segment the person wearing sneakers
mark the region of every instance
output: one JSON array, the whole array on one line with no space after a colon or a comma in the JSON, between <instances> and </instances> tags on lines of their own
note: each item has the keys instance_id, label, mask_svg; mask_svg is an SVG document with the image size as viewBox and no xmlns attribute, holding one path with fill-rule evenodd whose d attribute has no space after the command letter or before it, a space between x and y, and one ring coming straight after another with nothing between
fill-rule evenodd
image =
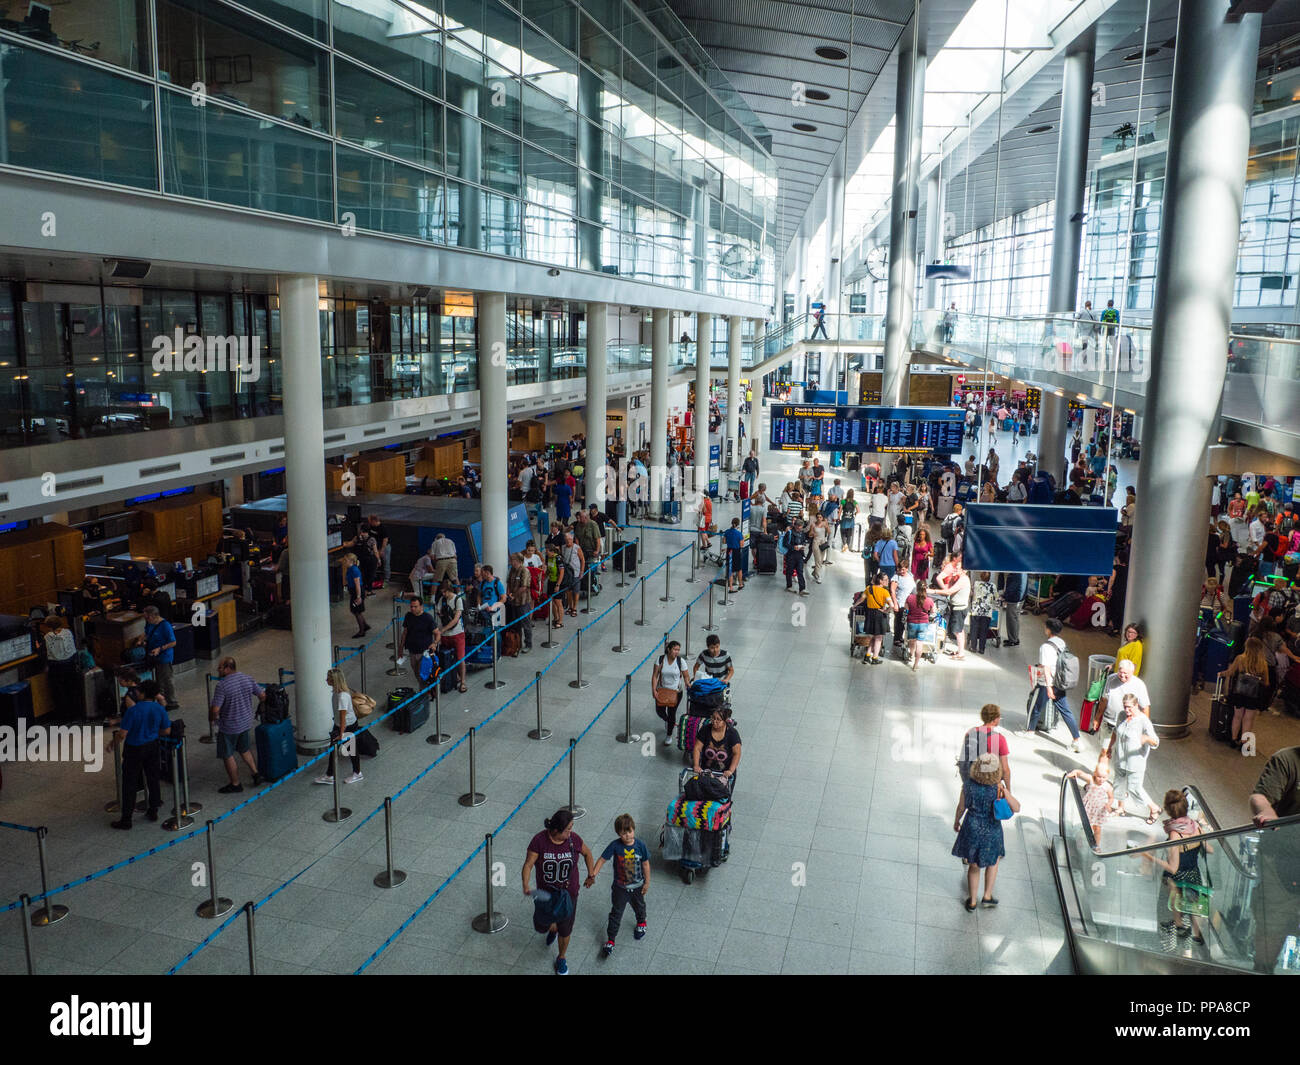
<instances>
[{"instance_id":1,"label":"person wearing sneakers","mask_svg":"<svg viewBox=\"0 0 1300 1065\"><path fill-rule=\"evenodd\" d=\"M348 684L343 669L333 668L327 672L327 682L332 692L331 700L335 724L330 734L331 745L356 724L356 717ZM360 765L360 758L354 742L351 751L352 773L345 778L345 783L355 783L363 780ZM333 784L336 767L336 749L331 749L326 773L315 780L315 784Z\"/></svg>"},{"instance_id":2,"label":"person wearing sneakers","mask_svg":"<svg viewBox=\"0 0 1300 1065\"><path fill-rule=\"evenodd\" d=\"M1044 623L1045 641L1040 647L1036 672L1035 690L1032 695L1033 705L1026 728L1026 733L1034 733L1047 701L1053 702L1057 712L1065 722L1072 738L1071 752L1078 753L1080 733L1077 723L1068 704L1068 692L1055 687L1059 655L1067 649L1065 642L1061 637L1062 621L1048 616Z\"/></svg>"},{"instance_id":3,"label":"person wearing sneakers","mask_svg":"<svg viewBox=\"0 0 1300 1065\"><path fill-rule=\"evenodd\" d=\"M217 755L223 760L229 780L228 784L218 789L219 793L226 794L243 792L239 779L237 753L251 770L253 786L257 786L261 780L252 749L254 715L257 704L265 699L265 691L251 677L237 670L235 660L228 656L221 659L217 668L218 681L213 690L210 707L210 718L217 723Z\"/></svg>"},{"instance_id":4,"label":"person wearing sneakers","mask_svg":"<svg viewBox=\"0 0 1300 1065\"><path fill-rule=\"evenodd\" d=\"M525 896L532 896L531 879L532 870L536 865L538 898L534 900L534 929L545 934L547 947L559 939L558 955L553 966L557 975L568 975L566 952L573 931L579 890L578 858L585 860L587 871L585 886L590 888L595 882L595 869L590 848L572 831L573 813L562 808L544 822L544 831L537 833L528 844L526 859L522 869L523 891Z\"/></svg>"},{"instance_id":5,"label":"person wearing sneakers","mask_svg":"<svg viewBox=\"0 0 1300 1065\"><path fill-rule=\"evenodd\" d=\"M597 877L606 862L612 862L614 874L611 890L611 907L607 927L607 939L601 951L603 957L609 957L614 951L616 937L626 906L631 903L636 920L634 939L641 940L646 935L647 915L645 896L648 892L650 877L650 855L647 847L636 835L635 823L631 815L624 812L615 819L614 827L618 838L608 844L595 864L592 876Z\"/></svg>"}]
</instances>

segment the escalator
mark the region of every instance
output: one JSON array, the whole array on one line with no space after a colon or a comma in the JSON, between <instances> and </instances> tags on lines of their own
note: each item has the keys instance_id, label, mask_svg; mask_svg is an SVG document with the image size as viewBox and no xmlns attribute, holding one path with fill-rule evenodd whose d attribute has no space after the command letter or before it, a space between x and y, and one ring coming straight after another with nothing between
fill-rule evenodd
<instances>
[{"instance_id":1,"label":"escalator","mask_svg":"<svg viewBox=\"0 0 1300 1065\"><path fill-rule=\"evenodd\" d=\"M1200 838L1207 844L1199 858L1200 877L1209 892L1170 892L1161 888L1162 869L1143 855L1177 863L1178 853L1159 829L1132 818L1109 818L1101 827L1101 850L1085 815L1081 787L1075 779L1062 779L1057 834L1051 838L1050 857L1075 972L1088 975L1257 974L1300 975L1300 894L1283 887L1283 879L1300 880L1300 816L1282 817L1263 830L1251 824L1222 828L1198 789L1188 786L1189 815L1209 828ZM1182 911L1181 923L1190 928L1195 910L1203 944L1195 943L1191 935L1180 936L1172 925L1177 916L1171 906Z\"/></svg>"}]
</instances>

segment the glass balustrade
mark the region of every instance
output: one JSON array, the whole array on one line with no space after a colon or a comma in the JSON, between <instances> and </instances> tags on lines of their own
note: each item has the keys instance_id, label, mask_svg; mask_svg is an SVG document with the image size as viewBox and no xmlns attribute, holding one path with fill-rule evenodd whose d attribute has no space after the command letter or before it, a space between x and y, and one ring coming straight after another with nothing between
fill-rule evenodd
<instances>
[{"instance_id":1,"label":"glass balustrade","mask_svg":"<svg viewBox=\"0 0 1300 1065\"><path fill-rule=\"evenodd\" d=\"M1300 865L1300 817L1282 818L1267 830L1248 825L1220 828L1195 788L1189 788L1190 814L1209 828L1194 860L1201 888L1182 887L1165 875L1167 866L1190 868L1194 859L1182 856L1178 843L1150 842L1151 829L1132 819L1112 817L1101 823L1099 840L1086 816L1079 782L1063 780L1060 823L1071 882L1063 886L1082 918L1081 934L1117 946L1261 973L1300 972L1300 896L1289 893L1281 882ZM1187 927L1187 935L1178 935L1177 924Z\"/></svg>"}]
</instances>

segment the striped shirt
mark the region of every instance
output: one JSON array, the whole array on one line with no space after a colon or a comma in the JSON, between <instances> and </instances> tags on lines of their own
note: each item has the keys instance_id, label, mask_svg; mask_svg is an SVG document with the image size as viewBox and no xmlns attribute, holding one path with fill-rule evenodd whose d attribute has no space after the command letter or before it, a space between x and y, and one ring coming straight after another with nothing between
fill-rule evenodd
<instances>
[{"instance_id":1,"label":"striped shirt","mask_svg":"<svg viewBox=\"0 0 1300 1065\"><path fill-rule=\"evenodd\" d=\"M264 691L250 676L240 672L236 672L221 678L214 688L211 705L219 709L219 732L231 735L240 735L253 727L255 708Z\"/></svg>"},{"instance_id":2,"label":"striped shirt","mask_svg":"<svg viewBox=\"0 0 1300 1065\"><path fill-rule=\"evenodd\" d=\"M709 655L707 650L700 653L697 659L697 666L702 666L707 676L717 678L724 678L732 665L731 656L721 648L717 656Z\"/></svg>"}]
</instances>

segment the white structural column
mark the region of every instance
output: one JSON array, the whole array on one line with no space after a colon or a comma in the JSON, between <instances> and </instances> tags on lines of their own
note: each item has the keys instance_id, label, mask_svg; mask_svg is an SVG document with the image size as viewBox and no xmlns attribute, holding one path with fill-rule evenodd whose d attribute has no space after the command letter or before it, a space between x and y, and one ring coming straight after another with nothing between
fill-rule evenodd
<instances>
[{"instance_id":1,"label":"white structural column","mask_svg":"<svg viewBox=\"0 0 1300 1065\"><path fill-rule=\"evenodd\" d=\"M728 321L728 359L726 425L727 442L724 446L724 453L729 447L731 456L723 455L727 470L737 469L741 463L739 433L740 379L742 356L742 341L743 319L739 316L729 316Z\"/></svg>"},{"instance_id":2,"label":"white structural column","mask_svg":"<svg viewBox=\"0 0 1300 1065\"><path fill-rule=\"evenodd\" d=\"M285 478L293 562L291 601L293 668L299 683L295 684L296 739L303 750L314 751L326 746L332 725L331 702L324 678L332 663L326 518L326 500L318 279L314 276L292 276L279 279L281 327Z\"/></svg>"},{"instance_id":3,"label":"white structural column","mask_svg":"<svg viewBox=\"0 0 1300 1065\"><path fill-rule=\"evenodd\" d=\"M651 343L652 350L650 412L650 442L652 499L664 499L664 479L667 462L668 372L671 314L668 309L654 309L653 315Z\"/></svg>"},{"instance_id":4,"label":"white structural column","mask_svg":"<svg viewBox=\"0 0 1300 1065\"><path fill-rule=\"evenodd\" d=\"M697 312L696 349L695 403L693 415L695 448L694 453L694 489L701 493L707 493L709 465L709 392L711 380L711 361L713 318L709 312Z\"/></svg>"},{"instance_id":5,"label":"white structural column","mask_svg":"<svg viewBox=\"0 0 1300 1065\"><path fill-rule=\"evenodd\" d=\"M924 86L926 55L923 39L913 42L911 32L905 32L897 63L896 122L892 189L890 207L890 234L886 321L881 402L888 406L905 405L909 395L908 381L916 279L916 249L915 232L921 156Z\"/></svg>"},{"instance_id":6,"label":"white structural column","mask_svg":"<svg viewBox=\"0 0 1300 1065\"><path fill-rule=\"evenodd\" d=\"M925 186L926 200L925 267L942 261L944 254L943 230L945 210L944 191L940 170L936 168L927 178ZM939 283L937 279L925 278L923 282L923 309L933 310L939 308Z\"/></svg>"},{"instance_id":7,"label":"white structural column","mask_svg":"<svg viewBox=\"0 0 1300 1065\"><path fill-rule=\"evenodd\" d=\"M1262 15L1248 5L1232 21L1227 0L1180 0L1151 336L1151 375L1146 389L1145 432L1136 488L1139 508L1134 530L1125 621L1141 621L1146 638L1141 675L1152 694L1151 719L1168 734L1185 732L1189 724L1188 701L1204 568L1202 562L1210 511L1211 480L1205 476L1206 449L1218 442L1219 410L1227 369L1227 342L1233 299ZM1267 952L1256 946L1261 960L1272 963L1282 935Z\"/></svg>"},{"instance_id":8,"label":"white structural column","mask_svg":"<svg viewBox=\"0 0 1300 1065\"><path fill-rule=\"evenodd\" d=\"M1040 426L1037 444L1038 466L1051 474L1061 489L1066 486L1061 480L1065 461L1068 412L1068 400L1049 389L1041 389Z\"/></svg>"},{"instance_id":9,"label":"white structural column","mask_svg":"<svg viewBox=\"0 0 1300 1065\"><path fill-rule=\"evenodd\" d=\"M606 394L608 315L607 305L602 303L588 303L586 309L586 401L585 424L587 469L591 472L586 475L586 501L604 511L606 503L606 480L600 473L606 459L606 422L607 400Z\"/></svg>"},{"instance_id":10,"label":"white structural column","mask_svg":"<svg viewBox=\"0 0 1300 1065\"><path fill-rule=\"evenodd\" d=\"M483 562L490 564L498 575L506 572L508 564L508 464L505 294L501 293L479 293L477 297L478 313L477 321L478 337L477 371L480 394L481 503Z\"/></svg>"}]
</instances>

